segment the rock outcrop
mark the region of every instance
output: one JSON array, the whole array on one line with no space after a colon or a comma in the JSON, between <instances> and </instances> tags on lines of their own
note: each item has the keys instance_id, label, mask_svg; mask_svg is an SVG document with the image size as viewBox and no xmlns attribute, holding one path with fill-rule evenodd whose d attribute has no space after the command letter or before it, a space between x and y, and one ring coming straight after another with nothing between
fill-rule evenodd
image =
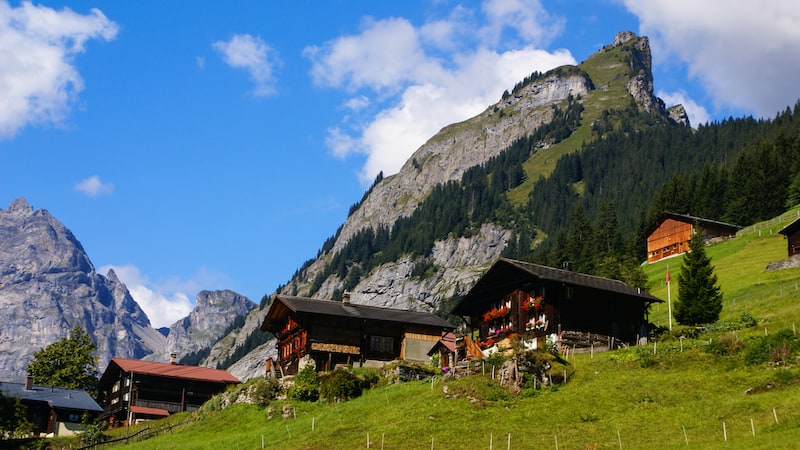
<instances>
[{"instance_id":1,"label":"rock outcrop","mask_svg":"<svg viewBox=\"0 0 800 450\"><path fill-rule=\"evenodd\" d=\"M243 321L249 312L258 306L246 297L230 290L204 291L196 294L196 305L189 315L171 325L166 337L166 346L145 358L149 360L165 362L169 360L171 354L176 354L179 360L188 355L208 350L227 334L238 321Z\"/></svg>"},{"instance_id":2,"label":"rock outcrop","mask_svg":"<svg viewBox=\"0 0 800 450\"><path fill-rule=\"evenodd\" d=\"M105 276L97 273L78 239L60 222L44 209L36 210L21 197L11 203L6 210L0 210L0 315L5 319L0 331L0 381L22 381L26 368L34 352L66 336L73 326L82 326L95 341L101 371L113 356L139 359L166 345L166 339L152 327L148 318L112 270Z\"/></svg>"}]
</instances>

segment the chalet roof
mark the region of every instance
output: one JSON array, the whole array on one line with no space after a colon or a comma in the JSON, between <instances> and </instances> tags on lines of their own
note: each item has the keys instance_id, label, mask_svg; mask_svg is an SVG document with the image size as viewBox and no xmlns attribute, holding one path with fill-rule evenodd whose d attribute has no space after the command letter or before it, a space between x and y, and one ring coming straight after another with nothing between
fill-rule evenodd
<instances>
[{"instance_id":1,"label":"chalet roof","mask_svg":"<svg viewBox=\"0 0 800 450\"><path fill-rule=\"evenodd\" d=\"M454 329L453 325L441 318L430 313L416 311L379 307L334 301L283 295L276 295L260 328L264 331L279 331L280 324L286 311L335 317L351 318L416 325L439 327L445 329Z\"/></svg>"},{"instance_id":2,"label":"chalet roof","mask_svg":"<svg viewBox=\"0 0 800 450\"><path fill-rule=\"evenodd\" d=\"M487 299L492 300L503 297L515 289L530 289L537 281L548 281L561 283L567 285L583 287L614 294L624 299L649 303L659 303L663 301L638 288L632 287L620 281L516 260L501 258L493 264L474 286L457 304L453 310L453 314L467 315L486 303Z\"/></svg>"},{"instance_id":3,"label":"chalet roof","mask_svg":"<svg viewBox=\"0 0 800 450\"><path fill-rule=\"evenodd\" d=\"M1 382L0 389L5 396L22 400L44 402L54 409L67 409L100 412L104 410L91 397L88 393L79 389L69 389L38 385L34 385L29 389L25 389L25 383Z\"/></svg>"},{"instance_id":4,"label":"chalet roof","mask_svg":"<svg viewBox=\"0 0 800 450\"><path fill-rule=\"evenodd\" d=\"M221 383L228 383L237 384L241 381L224 370L201 367L158 362L154 362L121 358L112 358L103 376L110 371L113 366L117 366L123 371L127 373L142 374L172 378Z\"/></svg>"},{"instance_id":5,"label":"chalet roof","mask_svg":"<svg viewBox=\"0 0 800 450\"><path fill-rule=\"evenodd\" d=\"M727 229L734 234L742 227L724 222L702 218L685 214L681 214L669 212L663 212L655 222L646 229L645 234L649 236L654 231L667 219L671 219L692 224L698 224L701 228L706 227L715 227L718 229Z\"/></svg>"},{"instance_id":6,"label":"chalet roof","mask_svg":"<svg viewBox=\"0 0 800 450\"><path fill-rule=\"evenodd\" d=\"M799 231L800 231L800 218L799 218L784 226L778 233L788 236L790 236Z\"/></svg>"}]
</instances>

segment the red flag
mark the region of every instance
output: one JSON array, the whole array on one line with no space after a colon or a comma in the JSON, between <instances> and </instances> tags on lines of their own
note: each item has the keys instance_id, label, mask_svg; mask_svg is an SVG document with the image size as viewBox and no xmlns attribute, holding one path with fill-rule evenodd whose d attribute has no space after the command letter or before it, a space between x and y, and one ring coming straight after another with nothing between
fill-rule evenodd
<instances>
[{"instance_id":1,"label":"red flag","mask_svg":"<svg viewBox=\"0 0 800 450\"><path fill-rule=\"evenodd\" d=\"M667 284L670 283L670 276L669 267L667 267L666 272L666 282Z\"/></svg>"}]
</instances>

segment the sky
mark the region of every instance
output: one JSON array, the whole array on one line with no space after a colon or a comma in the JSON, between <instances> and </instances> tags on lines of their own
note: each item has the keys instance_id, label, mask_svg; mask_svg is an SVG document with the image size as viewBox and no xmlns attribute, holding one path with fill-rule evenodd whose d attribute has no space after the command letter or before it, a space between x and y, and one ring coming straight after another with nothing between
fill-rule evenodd
<instances>
[{"instance_id":1,"label":"sky","mask_svg":"<svg viewBox=\"0 0 800 450\"><path fill-rule=\"evenodd\" d=\"M693 125L744 116L769 118L800 100L800 10L793 0L744 1L712 0L488 0L482 1L412 0L389 2L351 0L301 1L86 1L0 2L0 209L22 196L36 209L46 209L74 232L100 274L113 268L156 327L167 326L189 313L200 290L232 289L257 303L289 279L335 232L378 174L393 175L419 146L446 125L472 117L500 99L502 92L533 72L580 62L613 40L619 30L650 37L656 93L670 106L683 103Z\"/></svg>"}]
</instances>

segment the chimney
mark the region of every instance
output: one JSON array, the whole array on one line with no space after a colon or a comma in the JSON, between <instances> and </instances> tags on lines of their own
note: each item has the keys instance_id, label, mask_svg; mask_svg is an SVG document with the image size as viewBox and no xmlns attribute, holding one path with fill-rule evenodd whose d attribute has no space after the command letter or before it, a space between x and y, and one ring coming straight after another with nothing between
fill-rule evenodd
<instances>
[{"instance_id":1,"label":"chimney","mask_svg":"<svg viewBox=\"0 0 800 450\"><path fill-rule=\"evenodd\" d=\"M350 297L351 295L349 291L345 291L343 294L342 299L342 303L345 305L350 305Z\"/></svg>"},{"instance_id":2,"label":"chimney","mask_svg":"<svg viewBox=\"0 0 800 450\"><path fill-rule=\"evenodd\" d=\"M27 375L26 377L25 386L25 390L32 390L33 382L33 376L31 375Z\"/></svg>"},{"instance_id":3,"label":"chimney","mask_svg":"<svg viewBox=\"0 0 800 450\"><path fill-rule=\"evenodd\" d=\"M175 353L171 353L170 356L170 364L175 365L177 364L177 354Z\"/></svg>"}]
</instances>

